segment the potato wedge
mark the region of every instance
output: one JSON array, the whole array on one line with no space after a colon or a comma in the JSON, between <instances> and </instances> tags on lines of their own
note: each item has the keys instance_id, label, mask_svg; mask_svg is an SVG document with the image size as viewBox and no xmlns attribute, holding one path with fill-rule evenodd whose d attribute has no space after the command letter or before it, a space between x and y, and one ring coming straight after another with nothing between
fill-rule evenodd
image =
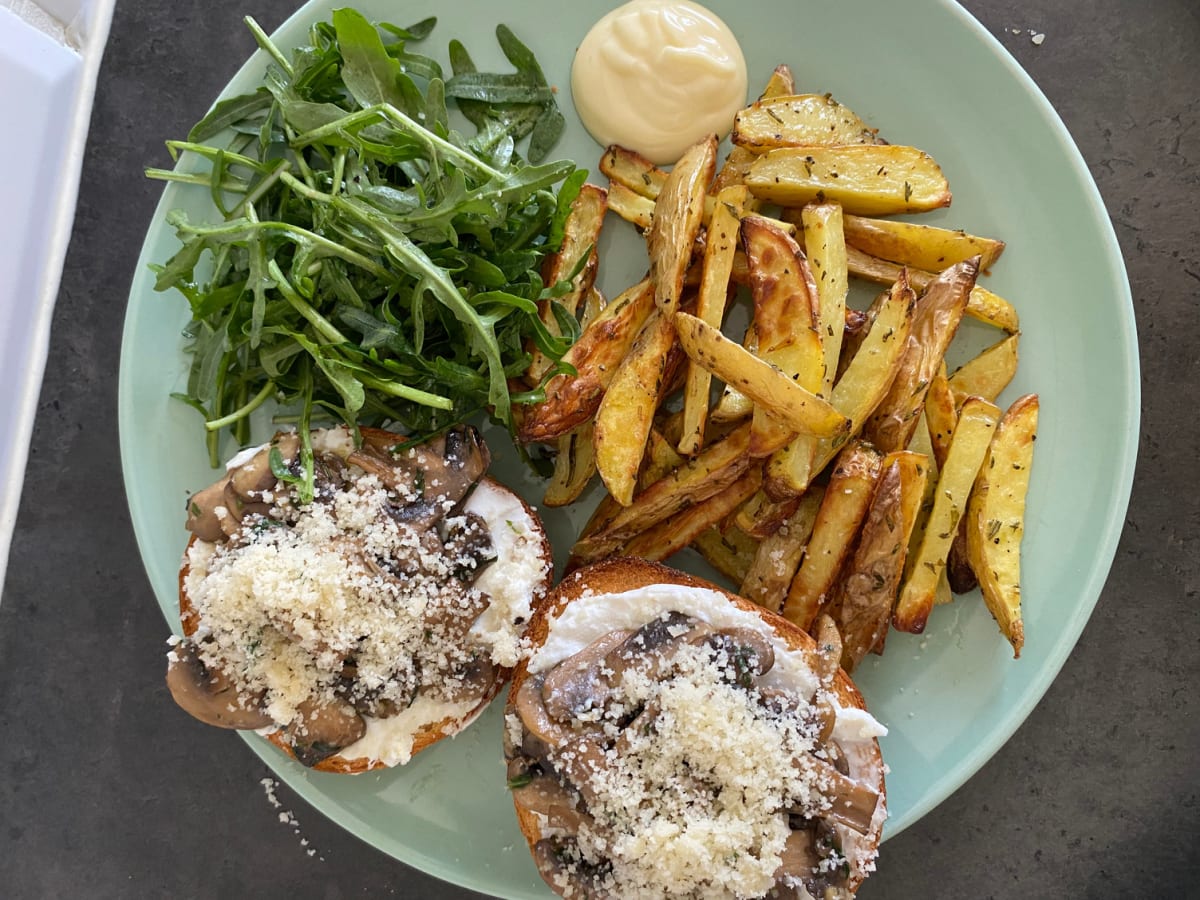
<instances>
[{"instance_id":1,"label":"potato wedge","mask_svg":"<svg viewBox=\"0 0 1200 900\"><path fill-rule=\"evenodd\" d=\"M974 256L980 256L980 272L987 272L1006 248L1003 241L975 236L962 231L921 224L848 215L843 223L846 243L870 255L902 265L936 273Z\"/></svg>"},{"instance_id":2,"label":"potato wedge","mask_svg":"<svg viewBox=\"0 0 1200 900\"><path fill-rule=\"evenodd\" d=\"M559 374L553 377L545 386L545 400L528 408L518 429L518 436L522 443L551 441L564 434L594 415L626 356L654 309L652 284L646 279L626 291L609 303L583 331L563 359L576 368L576 375Z\"/></svg>"},{"instance_id":3,"label":"potato wedge","mask_svg":"<svg viewBox=\"0 0 1200 900\"><path fill-rule=\"evenodd\" d=\"M678 309L685 274L691 260L694 245L701 226L707 190L715 171L717 139L713 134L688 149L670 172L655 202L655 208L647 238L656 305L666 315L672 314Z\"/></svg>"},{"instance_id":4,"label":"potato wedge","mask_svg":"<svg viewBox=\"0 0 1200 900\"><path fill-rule=\"evenodd\" d=\"M544 494L543 503L548 507L559 507L568 505L576 500L586 488L596 470L593 442L593 420L588 420L558 439L558 452L555 459L554 472Z\"/></svg>"},{"instance_id":5,"label":"potato wedge","mask_svg":"<svg viewBox=\"0 0 1200 900\"><path fill-rule=\"evenodd\" d=\"M842 238L842 211L835 203L804 207L802 218L805 249L815 289L817 311L813 325L822 345L824 376L820 394L828 398L831 394L837 372L841 346L846 329L846 301L848 281L844 242ZM776 475L767 479L765 489L776 501L803 491L796 483L804 480L803 475L793 478L786 474L807 472L816 449L816 439L809 435L799 435L787 446L773 454L770 466Z\"/></svg>"},{"instance_id":6,"label":"potato wedge","mask_svg":"<svg viewBox=\"0 0 1200 900\"><path fill-rule=\"evenodd\" d=\"M758 358L699 319L686 313L675 313L676 331L688 356L740 391L784 422L795 432L805 432L830 437L837 437L848 433L850 422L827 401L806 390L776 368ZM772 452L766 448L761 448L763 452Z\"/></svg>"},{"instance_id":7,"label":"potato wedge","mask_svg":"<svg viewBox=\"0 0 1200 900\"><path fill-rule=\"evenodd\" d=\"M782 523L774 533L761 541L751 566L741 583L738 594L777 614L782 607L812 532L823 494L820 489L814 489L800 498L795 512Z\"/></svg>"},{"instance_id":8,"label":"potato wedge","mask_svg":"<svg viewBox=\"0 0 1200 900\"><path fill-rule=\"evenodd\" d=\"M978 270L978 260L973 258L945 270L926 289L916 303L911 331L894 380L888 392L864 425L862 434L883 452L905 449L917 425L917 419L924 405L928 385L937 372L964 313Z\"/></svg>"},{"instance_id":9,"label":"potato wedge","mask_svg":"<svg viewBox=\"0 0 1200 900\"><path fill-rule=\"evenodd\" d=\"M957 423L957 407L946 376L946 368L943 361L929 383L924 406L925 424L931 448L939 466L944 466L951 439Z\"/></svg>"},{"instance_id":10,"label":"potato wedge","mask_svg":"<svg viewBox=\"0 0 1200 900\"><path fill-rule=\"evenodd\" d=\"M668 173L637 152L617 145L610 145L605 151L599 164L599 169L610 181L621 185L625 188L644 197L653 199L658 196L666 182Z\"/></svg>"},{"instance_id":11,"label":"potato wedge","mask_svg":"<svg viewBox=\"0 0 1200 900\"><path fill-rule=\"evenodd\" d=\"M737 511L732 520L737 528L755 539L762 540L774 535L785 521L793 515L799 503L799 496L792 496L780 501L773 501L764 491L759 491L745 502Z\"/></svg>"},{"instance_id":12,"label":"potato wedge","mask_svg":"<svg viewBox=\"0 0 1200 900\"><path fill-rule=\"evenodd\" d=\"M668 361L676 339L671 319L657 311L652 314L612 380L597 409L594 436L597 468L611 495L623 506L631 504L639 468L668 367Z\"/></svg>"},{"instance_id":13,"label":"potato wedge","mask_svg":"<svg viewBox=\"0 0 1200 900\"><path fill-rule=\"evenodd\" d=\"M997 428L976 480L967 512L967 547L970 563L978 578L985 603L1013 648L1015 657L1019 657L1025 639L1021 610L1020 547L1023 536L1025 507L1040 405L1036 394L1019 397L1004 414Z\"/></svg>"},{"instance_id":14,"label":"potato wedge","mask_svg":"<svg viewBox=\"0 0 1200 900\"><path fill-rule=\"evenodd\" d=\"M747 194L746 189L740 186L727 189L717 196L718 202L707 231L702 277L697 303L696 316L719 330L724 317L729 291L729 278L740 230L740 213ZM678 446L681 453L692 456L703 445L709 407L711 372L689 360L684 395L682 428Z\"/></svg>"},{"instance_id":15,"label":"potato wedge","mask_svg":"<svg viewBox=\"0 0 1200 900\"><path fill-rule=\"evenodd\" d=\"M609 555L635 536L685 508L708 499L731 485L750 469L753 461L747 453L751 426L746 423L639 493L632 503L618 511L611 519L578 541L572 551L572 556L584 562L594 561Z\"/></svg>"},{"instance_id":16,"label":"potato wedge","mask_svg":"<svg viewBox=\"0 0 1200 900\"><path fill-rule=\"evenodd\" d=\"M553 285L569 276L587 252L587 259L572 280L571 290L556 301L571 315L576 315L579 303L586 297L594 284L598 267L597 243L600 236L607 208L607 190L591 184L584 184L573 203L564 225L563 240L558 251L547 256L542 265L542 279L545 285ZM532 385L539 384L553 363L534 346L531 350L532 359L525 379ZM560 329L549 299L539 301L539 316L551 334L560 335Z\"/></svg>"},{"instance_id":17,"label":"potato wedge","mask_svg":"<svg viewBox=\"0 0 1200 900\"><path fill-rule=\"evenodd\" d=\"M948 553L967 503L969 495L1000 417L1000 412L995 405L981 398L971 398L963 405L946 462L940 473L934 497L934 503L916 552L906 565L905 579L893 617L893 624L898 630L916 633L923 632L934 603L939 582L943 577Z\"/></svg>"},{"instance_id":18,"label":"potato wedge","mask_svg":"<svg viewBox=\"0 0 1200 900\"><path fill-rule=\"evenodd\" d=\"M864 520L853 555L840 576L829 608L842 636L842 667L851 673L868 652L880 646L887 632L904 569L908 544L922 500L928 470L927 459L906 450L886 456L881 465L881 473Z\"/></svg>"},{"instance_id":19,"label":"potato wedge","mask_svg":"<svg viewBox=\"0 0 1200 900\"><path fill-rule=\"evenodd\" d=\"M967 315L1012 334L1020 330L1019 317L1014 307L1001 297L976 284L972 289L967 308ZM850 275L881 284L890 285L895 281L902 267L896 264L869 255L851 246L847 246L847 262ZM909 268L908 273L912 286L918 291L923 291L935 277L935 273Z\"/></svg>"},{"instance_id":20,"label":"potato wedge","mask_svg":"<svg viewBox=\"0 0 1200 900\"><path fill-rule=\"evenodd\" d=\"M944 175L933 158L916 148L896 145L853 145L829 148L813 146L802 148L773 150L757 159L746 176L745 182L755 196L782 206L799 207L811 202L837 202L848 212L863 215L886 215L925 211L950 205L951 193Z\"/></svg>"},{"instance_id":21,"label":"potato wedge","mask_svg":"<svg viewBox=\"0 0 1200 900\"><path fill-rule=\"evenodd\" d=\"M851 421L850 435L857 434L864 422L887 392L893 380L910 332L915 302L915 298L902 272L901 277L881 301L875 321L851 363L837 383L830 397L830 403ZM806 489L814 476L823 469L837 453L841 446L837 439L823 438L818 442L810 459L801 454L773 457L767 465L767 484L779 479L784 486L778 493L799 493Z\"/></svg>"},{"instance_id":22,"label":"potato wedge","mask_svg":"<svg viewBox=\"0 0 1200 900\"><path fill-rule=\"evenodd\" d=\"M759 101L736 113L731 139L734 144L758 154L779 148L860 144L878 144L877 129L872 129L851 110L827 95L807 94L777 97Z\"/></svg>"},{"instance_id":23,"label":"potato wedge","mask_svg":"<svg viewBox=\"0 0 1200 900\"><path fill-rule=\"evenodd\" d=\"M753 466L731 485L709 498L684 509L641 533L626 544L620 554L656 561L665 560L691 543L701 534L721 521L758 489L761 483L761 469Z\"/></svg>"},{"instance_id":24,"label":"potato wedge","mask_svg":"<svg viewBox=\"0 0 1200 900\"><path fill-rule=\"evenodd\" d=\"M608 186L608 209L643 232L647 232L651 227L654 214L655 200L634 191L620 183L614 182Z\"/></svg>"},{"instance_id":25,"label":"potato wedge","mask_svg":"<svg viewBox=\"0 0 1200 900\"><path fill-rule=\"evenodd\" d=\"M948 386L955 404L960 405L968 396L980 396L994 402L1011 381L1017 371L1019 334L1013 334L988 348L956 370L948 379Z\"/></svg>"},{"instance_id":26,"label":"potato wedge","mask_svg":"<svg viewBox=\"0 0 1200 900\"><path fill-rule=\"evenodd\" d=\"M758 344L757 356L775 367L807 391L818 393L824 385L824 357L820 334L816 328L819 311L816 283L803 252L793 239L760 218L749 216L742 222L742 238L750 273L750 284L754 305L754 326ZM752 455L764 455L762 448L787 443L792 431L761 406L755 409L751 448Z\"/></svg>"},{"instance_id":27,"label":"potato wedge","mask_svg":"<svg viewBox=\"0 0 1200 900\"><path fill-rule=\"evenodd\" d=\"M806 551L790 587L782 612L784 616L806 632L832 595L839 573L852 548L879 478L882 456L867 444L855 440L845 448L838 458L823 497Z\"/></svg>"},{"instance_id":28,"label":"potato wedge","mask_svg":"<svg viewBox=\"0 0 1200 900\"><path fill-rule=\"evenodd\" d=\"M732 581L739 584L744 580L757 550L758 542L734 527L727 528L723 531L716 525L703 531L693 539L692 546L714 569Z\"/></svg>"},{"instance_id":29,"label":"potato wedge","mask_svg":"<svg viewBox=\"0 0 1200 900\"><path fill-rule=\"evenodd\" d=\"M727 187L742 184L746 172L758 155L735 145L728 155L724 164L719 171L710 190L715 193ZM787 65L780 65L775 68L758 100L769 100L773 98L795 94L795 85L793 73Z\"/></svg>"}]
</instances>

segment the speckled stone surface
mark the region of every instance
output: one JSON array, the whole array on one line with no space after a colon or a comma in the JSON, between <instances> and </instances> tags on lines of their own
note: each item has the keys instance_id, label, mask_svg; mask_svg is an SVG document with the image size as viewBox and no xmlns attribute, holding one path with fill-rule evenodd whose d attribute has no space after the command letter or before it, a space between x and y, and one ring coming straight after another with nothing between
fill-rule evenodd
<instances>
[{"instance_id":1,"label":"speckled stone surface","mask_svg":"<svg viewBox=\"0 0 1200 900\"><path fill-rule=\"evenodd\" d=\"M214 96L253 46L237 22L248 11L273 28L294 5L282 2L179 4L155 0L119 0L96 99L75 228L54 321L53 338L0 617L0 897L70 897L473 897L410 869L350 836L280 787L275 809L260 782L270 771L231 734L195 727L174 710L161 680L163 624L141 567L125 505L118 462L115 387L122 315L132 266L159 189L139 175L165 135L185 133L204 98ZM1055 3L971 0L965 4L1013 53L1060 111L1097 180L1124 250L1135 302L1143 369L1141 454L1127 523L1107 587L1081 640L1048 694L1017 734L969 783L919 823L884 846L878 875L861 890L863 898L1167 898L1200 896L1200 739L1196 695L1200 672L1200 506L1194 486L1200 438L1200 354L1200 9L1194 0L1065 0Z\"/></svg>"}]
</instances>

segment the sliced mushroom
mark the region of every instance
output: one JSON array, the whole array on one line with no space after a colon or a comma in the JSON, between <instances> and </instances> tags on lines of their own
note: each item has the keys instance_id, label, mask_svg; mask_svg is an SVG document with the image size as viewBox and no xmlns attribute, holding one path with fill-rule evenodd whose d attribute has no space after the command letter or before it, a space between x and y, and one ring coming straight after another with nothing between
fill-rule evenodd
<instances>
[{"instance_id":1,"label":"sliced mushroom","mask_svg":"<svg viewBox=\"0 0 1200 900\"><path fill-rule=\"evenodd\" d=\"M207 667L201 659L196 645L191 640L185 639L177 643L169 660L166 678L167 685L176 703L195 718L207 724L229 729L255 729L272 725L272 720L261 708L262 696L241 695L231 680L220 670Z\"/></svg>"},{"instance_id":2,"label":"sliced mushroom","mask_svg":"<svg viewBox=\"0 0 1200 900\"><path fill-rule=\"evenodd\" d=\"M428 631L443 637L452 646L459 646L463 643L468 632L476 620L490 605L490 597L486 593L476 590L468 590L461 594L440 597L437 601L429 603L423 615L423 620Z\"/></svg>"},{"instance_id":3,"label":"sliced mushroom","mask_svg":"<svg viewBox=\"0 0 1200 900\"><path fill-rule=\"evenodd\" d=\"M684 641L697 641L714 630L710 626L677 612L672 612L645 624L623 643L607 654L603 667L610 671L609 679L613 685L619 684L625 672L631 670L652 678L664 672L675 649Z\"/></svg>"},{"instance_id":4,"label":"sliced mushroom","mask_svg":"<svg viewBox=\"0 0 1200 900\"><path fill-rule=\"evenodd\" d=\"M580 651L558 665L546 675L542 693L547 711L555 719L568 720L589 709L600 707L611 691L611 683L604 663L608 654L626 642L634 633L627 630L614 630L603 635Z\"/></svg>"},{"instance_id":5,"label":"sliced mushroom","mask_svg":"<svg viewBox=\"0 0 1200 900\"><path fill-rule=\"evenodd\" d=\"M540 875L556 893L582 900L608 900L610 894L599 886L601 872L597 867L588 863L581 858L574 840L569 838L554 837L540 840L534 845L533 856ZM570 890L563 889L569 884Z\"/></svg>"},{"instance_id":6,"label":"sliced mushroom","mask_svg":"<svg viewBox=\"0 0 1200 900\"><path fill-rule=\"evenodd\" d=\"M322 701L307 700L297 706L297 718L288 728L289 744L299 762L310 767L335 754L359 740L366 733L366 723L350 703L343 700Z\"/></svg>"},{"instance_id":7,"label":"sliced mushroom","mask_svg":"<svg viewBox=\"0 0 1200 900\"><path fill-rule=\"evenodd\" d=\"M468 584L472 583L482 568L498 558L487 522L476 513L468 512L463 515L455 517L447 523L444 547L445 556L454 565L456 579Z\"/></svg>"},{"instance_id":8,"label":"sliced mushroom","mask_svg":"<svg viewBox=\"0 0 1200 900\"><path fill-rule=\"evenodd\" d=\"M815 637L816 649L812 659L814 672L825 689L830 687L839 669L842 652L842 643L840 633L832 618L823 614L817 619Z\"/></svg>"},{"instance_id":9,"label":"sliced mushroom","mask_svg":"<svg viewBox=\"0 0 1200 900\"><path fill-rule=\"evenodd\" d=\"M548 826L575 836L585 826L594 830L595 823L591 816L577 809L576 801L562 784L552 777L545 775L532 777L527 784L511 789L514 802L522 809L544 817Z\"/></svg>"},{"instance_id":10,"label":"sliced mushroom","mask_svg":"<svg viewBox=\"0 0 1200 900\"><path fill-rule=\"evenodd\" d=\"M300 446L299 436L293 432L284 432L276 435L269 445L263 447L246 462L230 471L232 489L246 501L260 500L262 492L274 490L278 480L271 464L271 451L277 451L284 466L291 466L298 457Z\"/></svg>"},{"instance_id":11,"label":"sliced mushroom","mask_svg":"<svg viewBox=\"0 0 1200 900\"><path fill-rule=\"evenodd\" d=\"M867 785L843 774L832 764L809 755L802 760L794 760L793 765L816 772L816 782L830 803L829 809L821 812L821 816L831 821L845 826L861 834L865 834L869 831L879 800L879 794Z\"/></svg>"},{"instance_id":12,"label":"sliced mushroom","mask_svg":"<svg viewBox=\"0 0 1200 900\"><path fill-rule=\"evenodd\" d=\"M734 683L747 689L754 684L754 679L763 675L774 666L774 645L763 635L753 628L724 628L689 641L709 646L715 653L718 661L724 668Z\"/></svg>"},{"instance_id":13,"label":"sliced mushroom","mask_svg":"<svg viewBox=\"0 0 1200 900\"><path fill-rule=\"evenodd\" d=\"M471 700L479 700L486 696L491 689L498 675L496 668L486 653L479 651L472 656L471 660L457 670L441 680L437 685L431 687L431 691L446 702L459 702Z\"/></svg>"},{"instance_id":14,"label":"sliced mushroom","mask_svg":"<svg viewBox=\"0 0 1200 900\"><path fill-rule=\"evenodd\" d=\"M791 830L786 840L779 866L774 874L776 882L784 882L786 878L798 881L811 879L820 861L815 844L815 835L811 829Z\"/></svg>"},{"instance_id":15,"label":"sliced mushroom","mask_svg":"<svg viewBox=\"0 0 1200 900\"><path fill-rule=\"evenodd\" d=\"M217 510L224 508L226 487L230 479L228 475L217 482L192 495L187 504L188 515L186 526L198 539L209 542L223 542L227 537Z\"/></svg>"},{"instance_id":16,"label":"sliced mushroom","mask_svg":"<svg viewBox=\"0 0 1200 900\"><path fill-rule=\"evenodd\" d=\"M436 521L445 512L447 501L452 507L464 498L490 465L490 453L474 427L461 425L421 444L406 446L401 438L368 432L360 449L350 454L347 461L375 475L404 501L419 505Z\"/></svg>"},{"instance_id":17,"label":"sliced mushroom","mask_svg":"<svg viewBox=\"0 0 1200 900\"><path fill-rule=\"evenodd\" d=\"M543 700L543 686L546 675L538 674L525 680L518 689L515 700L515 708L527 732L546 744L549 748L555 748L564 744L575 735L571 728L554 720L548 712Z\"/></svg>"}]
</instances>

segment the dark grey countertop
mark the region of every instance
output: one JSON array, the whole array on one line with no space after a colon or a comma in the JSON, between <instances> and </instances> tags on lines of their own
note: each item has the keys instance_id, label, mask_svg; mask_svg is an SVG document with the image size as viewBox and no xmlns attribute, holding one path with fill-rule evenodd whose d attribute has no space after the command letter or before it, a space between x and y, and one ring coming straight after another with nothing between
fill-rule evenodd
<instances>
[{"instance_id":1,"label":"dark grey countertop","mask_svg":"<svg viewBox=\"0 0 1200 900\"><path fill-rule=\"evenodd\" d=\"M163 622L141 566L123 497L116 425L116 377L124 303L135 259L160 187L140 177L165 135L182 134L253 48L238 22L247 11L272 28L295 6L285 2L178 4L155 0L119 0L97 93L75 225L54 320L52 340L0 618L0 897L465 897L468 893L414 871L359 842L280 786L277 797L295 823L282 823L259 782L271 773L234 735L197 726L173 708L162 681ZM1009 743L956 794L881 850L880 873L861 890L862 898L1200 897L1200 732L1196 695L1200 665L1200 506L1192 483L1200 442L1200 371L1193 342L1200 342L1200 10L1194 0L970 0L965 4L1014 54L1058 109L1088 162L1116 227L1132 285L1142 358L1143 414L1139 464L1126 526L1107 587L1077 647L1045 698ZM1034 45L1026 29L1046 34Z\"/></svg>"}]
</instances>

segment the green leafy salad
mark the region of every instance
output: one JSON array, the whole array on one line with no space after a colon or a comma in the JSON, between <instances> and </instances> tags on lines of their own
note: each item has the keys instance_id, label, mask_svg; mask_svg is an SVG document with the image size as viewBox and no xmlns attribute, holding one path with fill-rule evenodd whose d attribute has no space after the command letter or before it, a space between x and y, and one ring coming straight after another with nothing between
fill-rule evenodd
<instances>
[{"instance_id":1,"label":"green leafy salad","mask_svg":"<svg viewBox=\"0 0 1200 900\"><path fill-rule=\"evenodd\" d=\"M205 417L211 461L217 465L219 432L228 427L242 446L249 441L249 415L270 399L287 411L303 439L304 483L312 489L309 425L315 420L397 426L407 434L429 434L483 411L511 429L514 405L541 400L540 386L512 391L509 384L527 371L533 347L554 362L542 381L571 368L559 361L578 334L578 324L556 300L570 284L543 285L540 264L561 242L564 221L587 173L568 161L544 163L565 123L534 55L502 24L495 34L515 73L481 73L458 41L449 43L450 78L437 61L409 49L433 31L432 18L406 28L370 22L355 10L342 9L310 29L308 44L285 55L250 18L246 22L271 61L256 92L219 102L183 141L167 142L174 159L186 153L203 161L202 171L147 169L147 176L207 187L220 220L195 223L179 210L168 216L183 247L157 270L156 290L177 289L186 297L193 315L186 332L191 364L185 400ZM448 104L454 104L476 133L467 138L452 127ZM553 311L549 328L539 314L539 305Z\"/></svg>"}]
</instances>

